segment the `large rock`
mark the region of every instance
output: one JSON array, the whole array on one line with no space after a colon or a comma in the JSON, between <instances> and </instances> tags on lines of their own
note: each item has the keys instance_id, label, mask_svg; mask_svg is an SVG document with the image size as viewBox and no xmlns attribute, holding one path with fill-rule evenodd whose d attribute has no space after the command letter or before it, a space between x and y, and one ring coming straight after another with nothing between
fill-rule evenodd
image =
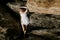
<instances>
[{"instance_id":1,"label":"large rock","mask_svg":"<svg viewBox=\"0 0 60 40\"><path fill-rule=\"evenodd\" d=\"M56 14L60 15L60 0L27 0L27 4L26 4L30 11L33 12L45 13L50 14Z\"/></svg>"}]
</instances>

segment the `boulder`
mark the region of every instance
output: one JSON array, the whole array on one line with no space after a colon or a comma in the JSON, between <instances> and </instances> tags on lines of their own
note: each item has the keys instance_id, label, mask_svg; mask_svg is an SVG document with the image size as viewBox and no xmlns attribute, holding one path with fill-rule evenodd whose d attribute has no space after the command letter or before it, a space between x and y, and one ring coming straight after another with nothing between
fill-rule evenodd
<instances>
[{"instance_id":1,"label":"boulder","mask_svg":"<svg viewBox=\"0 0 60 40\"><path fill-rule=\"evenodd\" d=\"M30 11L31 12L36 12L48 14L56 14L60 15L60 10L59 12L60 8L60 0L27 0L27 4L26 4L28 8Z\"/></svg>"}]
</instances>

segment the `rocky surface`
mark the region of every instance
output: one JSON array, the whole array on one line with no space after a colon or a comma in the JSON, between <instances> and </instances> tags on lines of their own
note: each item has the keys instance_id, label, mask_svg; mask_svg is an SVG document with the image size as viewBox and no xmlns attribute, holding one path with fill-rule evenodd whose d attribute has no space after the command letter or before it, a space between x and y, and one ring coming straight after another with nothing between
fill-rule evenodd
<instances>
[{"instance_id":1,"label":"rocky surface","mask_svg":"<svg viewBox=\"0 0 60 40\"><path fill-rule=\"evenodd\" d=\"M0 4L0 40L6 40L4 39L8 40L5 38L8 38L12 36L17 35L15 36L19 35L19 30L21 33L21 29L20 25L21 27L20 22L20 16L12 10L7 6L5 4L3 5ZM17 33L16 34L16 32L17 32Z\"/></svg>"},{"instance_id":2,"label":"rocky surface","mask_svg":"<svg viewBox=\"0 0 60 40\"><path fill-rule=\"evenodd\" d=\"M60 0L27 0L27 4L26 4L30 11L32 12L36 12L48 14L56 14L60 15Z\"/></svg>"},{"instance_id":3,"label":"rocky surface","mask_svg":"<svg viewBox=\"0 0 60 40\"><path fill-rule=\"evenodd\" d=\"M15 3L7 4L7 5L2 5L0 4L0 40L21 40L21 37L22 37L22 40L60 40L60 15L51 14L51 13L45 14L45 13L40 13L40 12L38 13L38 12L30 12L31 15L30 15L30 23L28 29L27 29L27 35L29 36L27 38L23 38L22 36L24 35L22 35L22 29L21 29L21 25L20 25L20 16L19 17L18 10L17 10L17 6L19 8L19 6L18 5L21 5L19 3L16 4L16 3L14 4ZM34 9L33 11L35 11ZM7 6L7 5L9 5ZM34 1L34 0L33 0ZM41 1L42 1L42 0ZM58 1L59 2L59 1ZM9 7L8 7L9 6ZM45 6L44 6L45 7ZM46 7L47 7L47 6ZM49 7L48 7L49 8ZM59 11L59 10L58 10Z\"/></svg>"},{"instance_id":4,"label":"rocky surface","mask_svg":"<svg viewBox=\"0 0 60 40\"><path fill-rule=\"evenodd\" d=\"M30 17L31 22L30 20L31 25L33 25L38 27L41 26L39 27L51 28L59 28L60 26L60 15L47 14L43 14L35 13L36 14L32 14Z\"/></svg>"},{"instance_id":5,"label":"rocky surface","mask_svg":"<svg viewBox=\"0 0 60 40\"><path fill-rule=\"evenodd\" d=\"M27 31L29 32L27 33L29 35L28 38L24 38L23 40L60 40L60 26L59 25L60 25L60 15L53 15L53 14L39 14L39 13L33 13L30 15L30 25ZM7 20L7 22L0 21L2 23L0 24L0 29L1 31L0 31L0 38L1 40L5 40L6 38L5 37L7 36L5 34L7 34L7 32L9 33L8 35L13 35L14 36L14 39L16 37L15 35L17 34L15 34L16 30L15 28L18 27L19 24L19 22L18 23L16 22L16 19L13 18L13 17L9 16L8 18L10 19L9 17L13 18L13 20L12 19L11 20ZM1 18L5 16L1 16ZM11 22L7 24L7 22ZM11 32L15 32L11 34ZM3 15L2 13L0 13L1 14ZM6 19L4 21L6 21ZM13 21L14 19L15 21ZM11 21L13 21L12 23ZM3 23L5 23L4 25ZM17 38L16 40L18 40ZM15 22L13 23L13 22ZM16 24L14 25L14 24ZM5 26L5 25L7 25ZM2 32L4 32L2 33ZM8 37L10 37L8 36ZM9 14L10 15L10 14ZM2 19L1 19L2 20ZM17 24L16 23L17 23ZM9 25L9 26L8 26ZM8 30L8 31L7 31ZM7 31L7 32L6 31ZM20 32L21 33L21 32ZM14 34L14 35L13 34ZM18 36L18 35L17 36Z\"/></svg>"},{"instance_id":6,"label":"rocky surface","mask_svg":"<svg viewBox=\"0 0 60 40\"><path fill-rule=\"evenodd\" d=\"M35 40L35 39L33 39L34 37L33 36L37 37L38 36L38 39L36 39L36 40L60 40L60 26L59 25L60 25L60 21L59 21L60 20L60 15L53 15L53 14L39 14L39 13L34 13L30 15L30 27L29 27L29 30L30 32L28 33L29 35L32 36L32 39ZM39 39L39 37L42 37L43 39L41 39L41 38ZM32 35L34 35L32 36Z\"/></svg>"}]
</instances>

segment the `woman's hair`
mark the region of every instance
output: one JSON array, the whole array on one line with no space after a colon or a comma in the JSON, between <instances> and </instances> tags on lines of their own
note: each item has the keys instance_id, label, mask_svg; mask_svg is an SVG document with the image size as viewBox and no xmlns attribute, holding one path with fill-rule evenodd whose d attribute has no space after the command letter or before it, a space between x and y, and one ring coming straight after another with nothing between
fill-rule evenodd
<instances>
[{"instance_id":1,"label":"woman's hair","mask_svg":"<svg viewBox=\"0 0 60 40\"><path fill-rule=\"evenodd\" d=\"M26 10L26 8L20 8L20 11L25 12Z\"/></svg>"}]
</instances>

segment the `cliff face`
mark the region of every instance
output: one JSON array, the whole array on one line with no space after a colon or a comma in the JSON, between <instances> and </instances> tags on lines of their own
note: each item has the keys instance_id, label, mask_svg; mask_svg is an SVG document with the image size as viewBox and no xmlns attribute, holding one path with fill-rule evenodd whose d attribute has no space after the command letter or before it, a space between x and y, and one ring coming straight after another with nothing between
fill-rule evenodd
<instances>
[{"instance_id":1,"label":"cliff face","mask_svg":"<svg viewBox=\"0 0 60 40\"><path fill-rule=\"evenodd\" d=\"M60 8L59 10L60 5L60 3L59 5L60 0L27 0L27 5L30 11L31 11L30 14L31 12L30 19L30 24L27 29L27 32L28 38L23 38L22 35L23 37L22 29L20 23L20 15L18 13L18 8L21 6L18 6L22 3L19 2L18 4L18 1L10 3L11 2L7 3L7 5L4 4L4 6L1 2L0 7L0 40L21 40L21 36L23 40L60 40L60 15L52 15L55 14L59 14L60 12ZM42 13L46 13L47 14L42 14ZM3 2L3 1L2 0L2 2ZM16 4L16 2L17 2L17 3ZM32 13L33 12L35 13ZM38 12L39 12L39 13L38 14ZM40 13L41 13L41 14L40 15ZM7 36L7 37L6 38L6 36Z\"/></svg>"},{"instance_id":2,"label":"cliff face","mask_svg":"<svg viewBox=\"0 0 60 40\"><path fill-rule=\"evenodd\" d=\"M60 0L27 0L27 5L30 11L35 12L43 13L52 14L58 14L59 16L60 12Z\"/></svg>"}]
</instances>

